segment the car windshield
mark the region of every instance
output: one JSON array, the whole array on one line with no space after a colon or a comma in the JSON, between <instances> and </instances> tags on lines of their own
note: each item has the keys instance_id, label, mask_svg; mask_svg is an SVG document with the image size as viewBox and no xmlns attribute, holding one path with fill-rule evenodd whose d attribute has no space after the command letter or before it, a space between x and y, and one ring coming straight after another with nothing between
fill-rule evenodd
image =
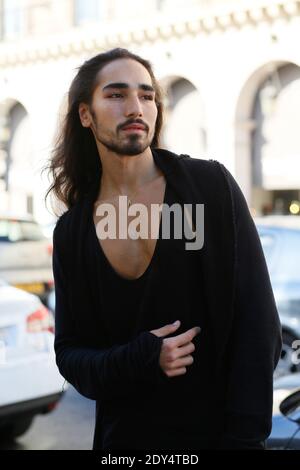
<instances>
[{"instance_id":1,"label":"car windshield","mask_svg":"<svg viewBox=\"0 0 300 470\"><path fill-rule=\"evenodd\" d=\"M275 247L275 239L274 235L261 232L259 232L261 242L264 253L268 267L270 268L272 254Z\"/></svg>"},{"instance_id":2,"label":"car windshield","mask_svg":"<svg viewBox=\"0 0 300 470\"><path fill-rule=\"evenodd\" d=\"M300 300L299 298L293 299L280 299L276 301L277 307L279 312L283 315L290 316L295 317L293 316L299 317L300 315Z\"/></svg>"},{"instance_id":3,"label":"car windshield","mask_svg":"<svg viewBox=\"0 0 300 470\"><path fill-rule=\"evenodd\" d=\"M283 283L284 282L291 284L291 282L300 282L300 230L278 229L274 228L267 230L259 227L259 235L271 278L275 281Z\"/></svg>"},{"instance_id":4,"label":"car windshield","mask_svg":"<svg viewBox=\"0 0 300 470\"><path fill-rule=\"evenodd\" d=\"M33 221L15 220L2 219L0 222L0 241L14 242L25 241L37 241L45 239L45 237L40 227L37 223Z\"/></svg>"}]
</instances>

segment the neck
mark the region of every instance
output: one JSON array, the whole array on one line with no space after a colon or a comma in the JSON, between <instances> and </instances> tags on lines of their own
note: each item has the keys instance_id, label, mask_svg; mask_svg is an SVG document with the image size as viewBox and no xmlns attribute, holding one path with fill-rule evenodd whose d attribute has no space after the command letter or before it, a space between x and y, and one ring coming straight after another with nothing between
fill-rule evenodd
<instances>
[{"instance_id":1,"label":"neck","mask_svg":"<svg viewBox=\"0 0 300 470\"><path fill-rule=\"evenodd\" d=\"M125 194L133 192L158 176L162 174L161 170L155 164L150 147L148 147L144 152L135 156L128 156L118 155L109 151L101 152L102 175L101 180L101 193L107 195L120 192Z\"/></svg>"}]
</instances>

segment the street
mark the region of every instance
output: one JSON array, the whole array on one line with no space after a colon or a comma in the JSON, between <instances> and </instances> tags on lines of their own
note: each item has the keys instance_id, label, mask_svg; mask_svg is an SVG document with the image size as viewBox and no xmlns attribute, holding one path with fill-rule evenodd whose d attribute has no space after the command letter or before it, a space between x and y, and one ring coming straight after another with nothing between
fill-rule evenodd
<instances>
[{"instance_id":1,"label":"street","mask_svg":"<svg viewBox=\"0 0 300 470\"><path fill-rule=\"evenodd\" d=\"M0 442L0 450L88 450L92 449L94 425L94 419L95 402L87 399L79 395L73 387L69 386L64 396L57 407L53 412L46 415L37 415L29 431L19 438L14 442Z\"/></svg>"}]
</instances>

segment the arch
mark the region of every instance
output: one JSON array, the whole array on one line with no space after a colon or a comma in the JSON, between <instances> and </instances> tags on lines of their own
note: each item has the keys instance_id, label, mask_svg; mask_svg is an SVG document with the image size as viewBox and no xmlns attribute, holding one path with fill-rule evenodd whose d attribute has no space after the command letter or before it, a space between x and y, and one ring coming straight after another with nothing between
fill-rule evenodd
<instances>
[{"instance_id":1,"label":"arch","mask_svg":"<svg viewBox=\"0 0 300 470\"><path fill-rule=\"evenodd\" d=\"M65 119L67 113L68 107L68 93L66 92L60 98L56 114L56 120L53 140L55 144L55 142L59 135Z\"/></svg>"},{"instance_id":2,"label":"arch","mask_svg":"<svg viewBox=\"0 0 300 470\"><path fill-rule=\"evenodd\" d=\"M206 150L206 121L204 105L200 91L191 80L183 76L177 75L169 75L159 80L165 93L165 114L164 127L162 133L162 142L165 147L176 153L187 153L195 157L202 157Z\"/></svg>"},{"instance_id":3,"label":"arch","mask_svg":"<svg viewBox=\"0 0 300 470\"><path fill-rule=\"evenodd\" d=\"M251 158L253 133L256 125L253 116L255 99L258 91L271 73L284 65L291 63L290 61L280 59L267 62L262 64L248 76L239 92L235 108L235 115L234 119L235 127L235 134L234 151L235 155L234 168L235 175L238 180L249 203L251 206L252 200L252 165Z\"/></svg>"},{"instance_id":4,"label":"arch","mask_svg":"<svg viewBox=\"0 0 300 470\"><path fill-rule=\"evenodd\" d=\"M2 152L2 156L5 160L5 176L4 174L5 185L4 189L6 197L6 210L16 213L33 213L33 189L34 187L32 170L34 163L34 155L32 141L32 133L30 117L24 105L14 98L7 98L0 103L0 110L2 133L1 146Z\"/></svg>"}]
</instances>

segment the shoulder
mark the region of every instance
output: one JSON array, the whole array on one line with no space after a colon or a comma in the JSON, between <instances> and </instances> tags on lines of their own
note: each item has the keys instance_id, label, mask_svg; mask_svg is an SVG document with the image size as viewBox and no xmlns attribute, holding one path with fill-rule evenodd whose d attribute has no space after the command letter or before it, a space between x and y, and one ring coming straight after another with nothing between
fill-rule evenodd
<instances>
[{"instance_id":1,"label":"shoulder","mask_svg":"<svg viewBox=\"0 0 300 470\"><path fill-rule=\"evenodd\" d=\"M82 202L78 202L73 206L65 211L58 219L54 228L53 235L53 242L66 244L70 238L71 234L78 223L78 221L82 212L83 208Z\"/></svg>"},{"instance_id":2,"label":"shoulder","mask_svg":"<svg viewBox=\"0 0 300 470\"><path fill-rule=\"evenodd\" d=\"M66 226L66 221L68 220L69 216L70 209L69 209L66 211L61 215L59 217L56 222L53 232L53 237L56 238L63 232Z\"/></svg>"},{"instance_id":3,"label":"shoulder","mask_svg":"<svg viewBox=\"0 0 300 470\"><path fill-rule=\"evenodd\" d=\"M209 158L210 159L196 158L192 157L186 154L181 154L178 158L178 163L183 167L184 167L189 174L191 178L202 184L206 184L210 185L211 189L217 190L219 188L226 189L231 192L231 180L232 176L224 164L217 160Z\"/></svg>"},{"instance_id":4,"label":"shoulder","mask_svg":"<svg viewBox=\"0 0 300 470\"><path fill-rule=\"evenodd\" d=\"M224 167L225 168L223 164L217 160L209 158L201 158L191 157L190 155L186 154L180 154L178 157L178 161L182 164L186 166L188 168L192 170L205 171L213 173L222 171L222 167Z\"/></svg>"},{"instance_id":5,"label":"shoulder","mask_svg":"<svg viewBox=\"0 0 300 470\"><path fill-rule=\"evenodd\" d=\"M68 210L62 214L58 219L54 228L53 233L53 253L57 252L57 250L62 251L64 251L64 247L68 246L67 245L67 227L69 215L69 210Z\"/></svg>"},{"instance_id":6,"label":"shoulder","mask_svg":"<svg viewBox=\"0 0 300 470\"><path fill-rule=\"evenodd\" d=\"M178 154L172 151L162 148L152 149L153 156L158 159L157 163L167 172L183 173L187 176L191 176L192 180L195 178L203 178L206 182L207 176L210 180L214 178L222 177L221 167L221 163L213 159L192 157L187 154Z\"/></svg>"},{"instance_id":7,"label":"shoulder","mask_svg":"<svg viewBox=\"0 0 300 470\"><path fill-rule=\"evenodd\" d=\"M191 157L185 154L180 154L178 160L178 162L185 167L194 183L205 187L207 191L215 193L215 197L220 196L223 203L225 204L226 202L230 204L235 215L241 211L249 213L249 208L242 190L237 181L228 168L224 164L217 160L213 159L201 159ZM224 194L228 194L226 198L224 198Z\"/></svg>"}]
</instances>

